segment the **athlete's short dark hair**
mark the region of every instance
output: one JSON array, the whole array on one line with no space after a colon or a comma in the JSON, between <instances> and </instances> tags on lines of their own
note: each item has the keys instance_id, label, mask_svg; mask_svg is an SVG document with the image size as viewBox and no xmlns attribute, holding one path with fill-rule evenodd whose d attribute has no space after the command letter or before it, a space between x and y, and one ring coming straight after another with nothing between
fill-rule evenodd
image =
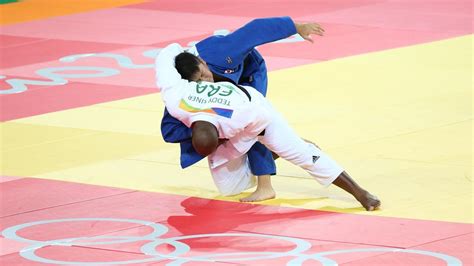
<instances>
[{"instance_id":1,"label":"athlete's short dark hair","mask_svg":"<svg viewBox=\"0 0 474 266\"><path fill-rule=\"evenodd\" d=\"M192 79L193 75L194 75L199 71L199 67L200 61L198 57L188 52L184 52L179 54L178 54L175 59L175 66L177 70L183 79L190 80Z\"/></svg>"}]
</instances>

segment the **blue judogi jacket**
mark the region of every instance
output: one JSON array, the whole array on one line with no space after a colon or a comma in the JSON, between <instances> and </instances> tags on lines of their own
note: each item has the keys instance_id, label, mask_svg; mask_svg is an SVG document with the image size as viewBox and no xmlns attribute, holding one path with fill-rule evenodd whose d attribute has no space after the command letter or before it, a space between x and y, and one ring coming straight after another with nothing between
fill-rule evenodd
<instances>
[{"instance_id":1,"label":"blue judogi jacket","mask_svg":"<svg viewBox=\"0 0 474 266\"><path fill-rule=\"evenodd\" d=\"M265 96L267 91L267 69L263 58L259 52L255 49L256 46L286 38L296 33L296 29L294 23L290 17L279 17L275 18L271 18L255 19L227 36L211 36L197 43L196 48L201 58L205 61L212 72L222 77L228 78L236 84L252 86ZM204 158L194 150L191 139L192 129L187 127L178 120L171 116L165 108L164 114L161 125L162 136L166 142L176 143L180 143L181 151L180 163L182 168L190 166ZM247 153L251 170L253 174L258 176L268 174L274 175L276 172L276 168L272 154L263 144L256 142Z\"/></svg>"}]
</instances>

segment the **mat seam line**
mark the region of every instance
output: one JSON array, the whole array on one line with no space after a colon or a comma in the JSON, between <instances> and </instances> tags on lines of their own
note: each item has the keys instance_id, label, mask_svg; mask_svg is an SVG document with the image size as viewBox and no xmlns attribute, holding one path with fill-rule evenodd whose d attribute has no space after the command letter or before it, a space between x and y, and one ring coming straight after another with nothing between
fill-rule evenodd
<instances>
[{"instance_id":1,"label":"mat seam line","mask_svg":"<svg viewBox=\"0 0 474 266\"><path fill-rule=\"evenodd\" d=\"M130 191L112 195L104 196L96 198L79 201L74 202L70 203L63 204L52 206L41 208L33 210L25 211L26 212L21 212L5 216L1 216L0 219L7 218L9 218L17 215L21 215L38 211L41 211L49 209L71 205L78 203L82 203L97 200L112 197L119 196L132 193L139 192L138 190L133 190L135 191Z\"/></svg>"}]
</instances>

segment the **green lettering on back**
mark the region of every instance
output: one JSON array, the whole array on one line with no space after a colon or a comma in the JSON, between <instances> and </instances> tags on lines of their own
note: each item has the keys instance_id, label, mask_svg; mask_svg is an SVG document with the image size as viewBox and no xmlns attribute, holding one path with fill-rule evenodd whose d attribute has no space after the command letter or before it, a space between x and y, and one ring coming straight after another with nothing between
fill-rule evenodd
<instances>
[{"instance_id":1,"label":"green lettering on back","mask_svg":"<svg viewBox=\"0 0 474 266\"><path fill-rule=\"evenodd\" d=\"M208 86L209 85L200 85L199 82L196 86L196 89L197 93L201 94L202 93L205 91Z\"/></svg>"},{"instance_id":2,"label":"green lettering on back","mask_svg":"<svg viewBox=\"0 0 474 266\"><path fill-rule=\"evenodd\" d=\"M212 85L209 85L211 89L208 93L209 98L210 97L214 95L219 91L221 87L219 86L216 87Z\"/></svg>"}]
</instances>

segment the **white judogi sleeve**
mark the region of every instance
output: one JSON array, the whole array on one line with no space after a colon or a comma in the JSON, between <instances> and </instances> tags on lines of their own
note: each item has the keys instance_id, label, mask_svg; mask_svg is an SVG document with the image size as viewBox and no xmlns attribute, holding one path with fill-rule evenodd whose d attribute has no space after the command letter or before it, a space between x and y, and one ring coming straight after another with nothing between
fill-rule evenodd
<instances>
[{"instance_id":1,"label":"white judogi sleeve","mask_svg":"<svg viewBox=\"0 0 474 266\"><path fill-rule=\"evenodd\" d=\"M176 108L184 94L189 88L193 87L192 83L186 80L182 79L180 75L175 68L175 64L174 61L176 56L184 51L180 44L174 43L161 50L156 60L155 65L156 78L158 89L161 93L162 99L171 115L185 124L186 126L191 127L192 123L196 121L206 121L218 126L216 119L212 116L204 113L188 113L180 112L180 108Z\"/></svg>"}]
</instances>

